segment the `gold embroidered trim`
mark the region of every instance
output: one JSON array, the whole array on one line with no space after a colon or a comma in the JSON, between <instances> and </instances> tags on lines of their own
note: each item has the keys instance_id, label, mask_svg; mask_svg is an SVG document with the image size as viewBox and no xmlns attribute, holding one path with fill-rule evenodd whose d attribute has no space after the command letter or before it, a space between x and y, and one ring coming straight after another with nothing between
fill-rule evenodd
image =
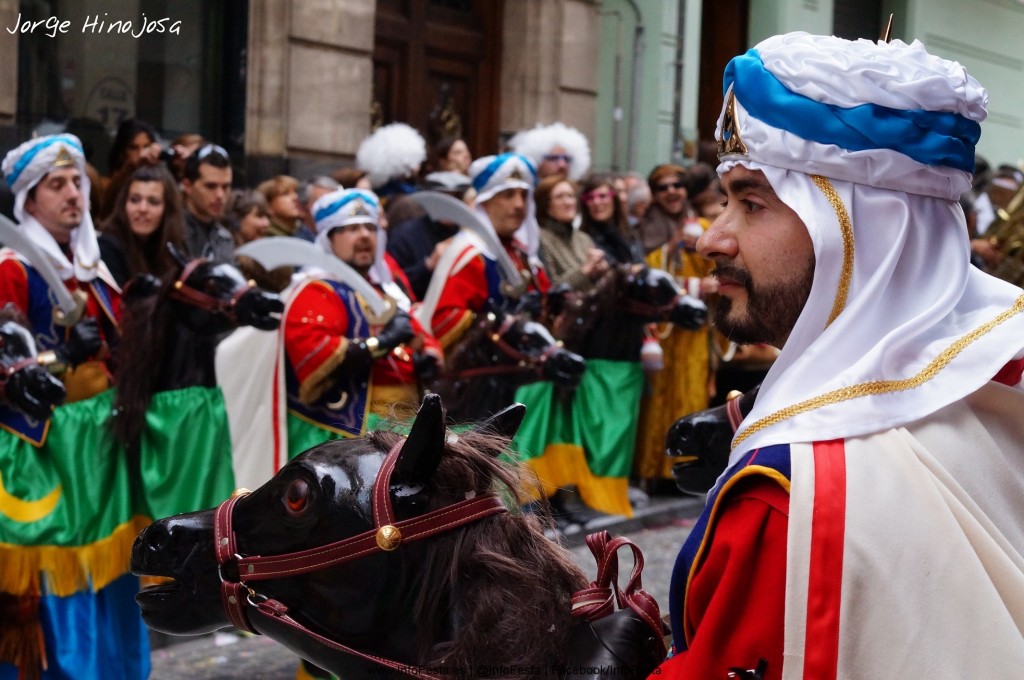
<instances>
[{"instance_id":1,"label":"gold embroidered trim","mask_svg":"<svg viewBox=\"0 0 1024 680\"><path fill-rule=\"evenodd\" d=\"M843 261L839 284L833 306L826 324L826 328L834 321L845 308L852 278L854 255L854 240L852 228L852 222L842 200L828 179L819 175L810 175L811 180L817 185L834 209L840 226L843 243Z\"/></svg>"},{"instance_id":2,"label":"gold embroidered trim","mask_svg":"<svg viewBox=\"0 0 1024 680\"><path fill-rule=\"evenodd\" d=\"M1016 299L1013 305L993 319L978 327L956 340L918 373L912 377L896 380L877 380L837 389L782 409L752 424L737 435L732 445L733 449L756 432L799 414L829 405L861 397L908 390L919 386L932 378L954 358L975 341L1013 316L1024 311L1024 294Z\"/></svg>"}]
</instances>

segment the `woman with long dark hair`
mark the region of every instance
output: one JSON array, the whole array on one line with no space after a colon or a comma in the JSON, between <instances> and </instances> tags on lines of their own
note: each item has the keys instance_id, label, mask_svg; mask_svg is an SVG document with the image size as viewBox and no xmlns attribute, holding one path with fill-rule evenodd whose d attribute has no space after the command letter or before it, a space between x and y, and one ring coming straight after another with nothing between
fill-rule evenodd
<instances>
[{"instance_id":1,"label":"woman with long dark hair","mask_svg":"<svg viewBox=\"0 0 1024 680\"><path fill-rule=\"evenodd\" d=\"M134 171L118 193L111 216L103 226L102 232L98 237L101 255L118 284L122 286L135 275L147 273L162 277L176 269L177 265L168 248L168 242L182 248L184 229L180 195L172 174L162 165L143 165Z\"/></svg>"}]
</instances>

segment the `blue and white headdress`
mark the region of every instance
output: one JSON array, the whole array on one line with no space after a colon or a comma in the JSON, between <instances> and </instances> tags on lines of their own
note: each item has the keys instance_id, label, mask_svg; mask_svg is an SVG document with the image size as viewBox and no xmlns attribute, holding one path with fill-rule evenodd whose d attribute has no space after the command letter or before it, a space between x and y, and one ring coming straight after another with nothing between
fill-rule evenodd
<instances>
[{"instance_id":1,"label":"blue and white headdress","mask_svg":"<svg viewBox=\"0 0 1024 680\"><path fill-rule=\"evenodd\" d=\"M779 197L801 217L814 245L814 277L809 299L734 441L734 457L761 445L798 441L813 441L865 434L915 421L977 390L1011 358L1024 355L1024 322L1020 289L986 275L970 265L966 224L957 200L971 185L975 147L986 112L987 92L960 64L929 54L921 43L852 41L800 32L770 38L728 64L725 74L725 100L717 131L721 175L738 165L763 172Z\"/></svg>"},{"instance_id":2,"label":"blue and white headdress","mask_svg":"<svg viewBox=\"0 0 1024 680\"><path fill-rule=\"evenodd\" d=\"M64 133L30 139L9 152L1 163L4 179L15 195L14 214L22 229L48 256L64 280L75 278L81 281L91 281L98 275L101 262L98 243L90 211L89 195L90 187L83 147L79 138L71 134ZM69 261L53 238L33 217L25 212L24 205L29 192L50 172L65 167L75 167L80 172L83 216L79 226L71 232L71 247L74 262Z\"/></svg>"},{"instance_id":3,"label":"blue and white headdress","mask_svg":"<svg viewBox=\"0 0 1024 680\"><path fill-rule=\"evenodd\" d=\"M490 225L490 221L482 205L499 193L511 189L524 189L527 193L526 205L527 211L523 224L515 234L515 238L525 246L530 257L536 257L539 249L539 227L535 215L534 192L537 181L537 168L529 158L517 153L504 153L499 155L476 158L469 169L473 189L477 192L474 205L477 213L485 224Z\"/></svg>"},{"instance_id":4,"label":"blue and white headdress","mask_svg":"<svg viewBox=\"0 0 1024 680\"><path fill-rule=\"evenodd\" d=\"M376 283L391 283L394 279L384 259L386 244L386 232L379 228L380 201L373 192L361 189L340 189L321 196L313 205L311 211L315 222L316 232L315 242L327 253L334 254L330 241L330 232L336 228L361 223L371 224L378 228L376 232L376 252L375 261L370 271L370 280Z\"/></svg>"}]
</instances>

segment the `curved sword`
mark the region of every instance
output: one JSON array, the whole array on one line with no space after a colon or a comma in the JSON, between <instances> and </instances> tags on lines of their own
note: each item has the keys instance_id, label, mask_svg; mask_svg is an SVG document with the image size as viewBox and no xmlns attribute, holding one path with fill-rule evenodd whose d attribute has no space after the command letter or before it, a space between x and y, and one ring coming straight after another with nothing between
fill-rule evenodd
<instances>
[{"instance_id":1,"label":"curved sword","mask_svg":"<svg viewBox=\"0 0 1024 680\"><path fill-rule=\"evenodd\" d=\"M53 321L60 326L69 327L77 323L83 315L87 298L85 291L77 291L74 295L67 287L48 256L7 217L0 214L0 241L26 258L45 281L54 294L57 304L53 311Z\"/></svg>"},{"instance_id":2,"label":"curved sword","mask_svg":"<svg viewBox=\"0 0 1024 680\"><path fill-rule=\"evenodd\" d=\"M293 237L272 237L253 240L235 249L235 254L250 257L269 270L283 266L298 267L316 267L332 275L363 297L375 319L371 319L371 323L386 323L394 313L396 306L394 301L382 295L369 281L350 266L338 258L325 252L313 243Z\"/></svg>"},{"instance_id":3,"label":"curved sword","mask_svg":"<svg viewBox=\"0 0 1024 680\"><path fill-rule=\"evenodd\" d=\"M432 220L450 222L464 227L478 237L493 254L496 259L503 278L510 288L509 292L518 297L526 288L526 282L522 274L515 265L493 230L484 225L478 216L463 202L451 196L435 191L418 191L407 196L422 206Z\"/></svg>"}]
</instances>

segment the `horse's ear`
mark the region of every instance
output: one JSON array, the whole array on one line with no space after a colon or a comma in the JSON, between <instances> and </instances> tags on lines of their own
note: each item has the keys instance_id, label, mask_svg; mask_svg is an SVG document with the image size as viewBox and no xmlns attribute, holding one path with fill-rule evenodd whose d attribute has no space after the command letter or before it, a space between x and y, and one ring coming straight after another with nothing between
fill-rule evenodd
<instances>
[{"instance_id":1,"label":"horse's ear","mask_svg":"<svg viewBox=\"0 0 1024 680\"><path fill-rule=\"evenodd\" d=\"M393 481L410 484L423 483L430 479L438 466L445 448L446 429L445 424L445 412L439 395L431 393L425 396L412 426L408 437L403 445L394 469Z\"/></svg>"},{"instance_id":2,"label":"horse's ear","mask_svg":"<svg viewBox=\"0 0 1024 680\"><path fill-rule=\"evenodd\" d=\"M174 260L183 268L187 266L188 260L185 256L174 244L169 242L167 244L167 248Z\"/></svg>"},{"instance_id":3,"label":"horse's ear","mask_svg":"<svg viewBox=\"0 0 1024 680\"><path fill-rule=\"evenodd\" d=\"M479 423L472 428L473 432L493 434L511 441L515 436L526 414L526 406L520 403L514 403L491 416L486 420Z\"/></svg>"}]
</instances>

